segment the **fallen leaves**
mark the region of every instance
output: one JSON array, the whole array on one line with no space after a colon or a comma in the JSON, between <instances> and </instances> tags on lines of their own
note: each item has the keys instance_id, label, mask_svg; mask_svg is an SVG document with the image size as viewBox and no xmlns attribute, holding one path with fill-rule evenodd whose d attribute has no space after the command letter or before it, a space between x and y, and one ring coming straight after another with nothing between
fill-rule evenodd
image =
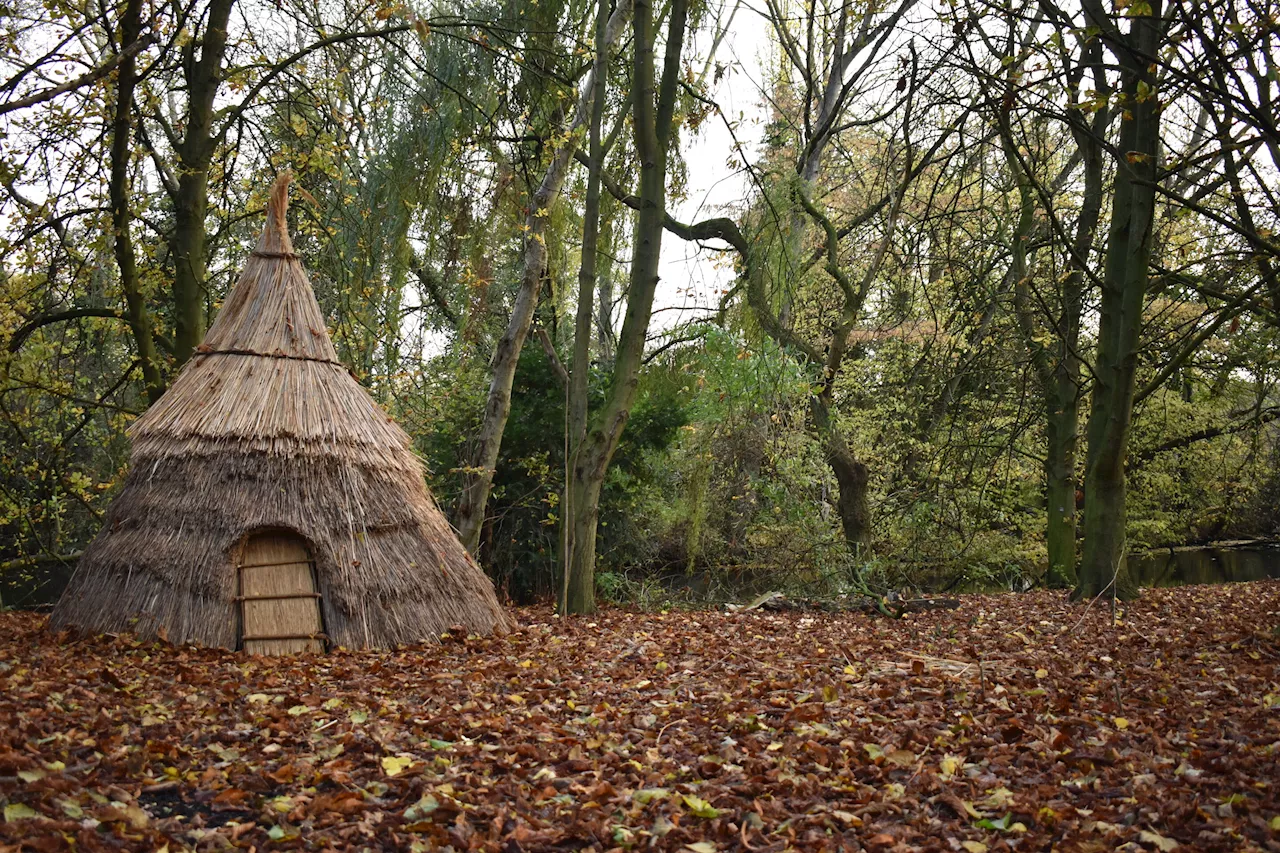
<instances>
[{"instance_id":1,"label":"fallen leaves","mask_svg":"<svg viewBox=\"0 0 1280 853\"><path fill-rule=\"evenodd\" d=\"M411 756L400 755L398 756L385 756L381 758L381 765L384 772L388 777L393 777L398 776L415 763L415 759Z\"/></svg>"},{"instance_id":2,"label":"fallen leaves","mask_svg":"<svg viewBox=\"0 0 1280 853\"><path fill-rule=\"evenodd\" d=\"M690 814L701 818L712 819L720 816L720 811L705 800L690 794L682 795L682 799Z\"/></svg>"},{"instance_id":3,"label":"fallen leaves","mask_svg":"<svg viewBox=\"0 0 1280 853\"><path fill-rule=\"evenodd\" d=\"M23 803L10 803L4 807L4 817L5 823L15 823L19 821L39 818L41 814Z\"/></svg>"},{"instance_id":4,"label":"fallen leaves","mask_svg":"<svg viewBox=\"0 0 1280 853\"><path fill-rule=\"evenodd\" d=\"M989 853L1041 849L1127 851L1280 849L1279 643L1268 631L1280 621L1280 583L1148 591L1115 626L1103 608L1086 611L1054 593L964 597L961 609L912 614L901 620L766 612L640 614L612 611L584 620L553 619L545 608L517 611L521 629L504 638L453 637L445 644L389 652L269 659L118 638L58 639L31 614L0 614L0 847L160 850L287 849L521 850L596 849L734 850L906 849Z\"/></svg>"},{"instance_id":5,"label":"fallen leaves","mask_svg":"<svg viewBox=\"0 0 1280 853\"><path fill-rule=\"evenodd\" d=\"M419 800L404 811L404 818L407 823L414 823L426 819L440 807L440 803L433 794L427 793L422 796Z\"/></svg>"},{"instance_id":6,"label":"fallen leaves","mask_svg":"<svg viewBox=\"0 0 1280 853\"><path fill-rule=\"evenodd\" d=\"M1165 853L1177 849L1179 846L1178 842L1151 831L1144 830L1139 832L1139 840L1144 843L1152 845Z\"/></svg>"}]
</instances>

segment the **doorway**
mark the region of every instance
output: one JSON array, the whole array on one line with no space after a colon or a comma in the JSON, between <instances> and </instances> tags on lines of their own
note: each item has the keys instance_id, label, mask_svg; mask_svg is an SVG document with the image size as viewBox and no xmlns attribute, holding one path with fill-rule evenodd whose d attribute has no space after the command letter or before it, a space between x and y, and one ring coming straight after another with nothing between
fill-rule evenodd
<instances>
[{"instance_id":1,"label":"doorway","mask_svg":"<svg viewBox=\"0 0 1280 853\"><path fill-rule=\"evenodd\" d=\"M274 530L251 535L242 549L238 570L241 637L241 648L252 654L275 655L309 651L323 652L326 642L313 557L305 541L294 532Z\"/></svg>"}]
</instances>

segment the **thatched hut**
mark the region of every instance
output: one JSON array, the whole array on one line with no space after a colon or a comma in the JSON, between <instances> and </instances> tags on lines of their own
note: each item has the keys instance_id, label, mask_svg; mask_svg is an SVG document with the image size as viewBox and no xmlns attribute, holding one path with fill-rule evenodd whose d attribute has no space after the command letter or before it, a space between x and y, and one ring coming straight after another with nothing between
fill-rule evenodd
<instances>
[{"instance_id":1,"label":"thatched hut","mask_svg":"<svg viewBox=\"0 0 1280 853\"><path fill-rule=\"evenodd\" d=\"M490 581L468 555L430 494L408 438L339 362L312 289L287 233L287 175L273 186L263 235L204 342L163 397L132 426L131 470L97 537L87 549L51 620L52 628L116 631L262 653L323 649L327 643L352 648L381 648L433 639L457 624L480 634L503 629L507 623Z\"/></svg>"}]
</instances>

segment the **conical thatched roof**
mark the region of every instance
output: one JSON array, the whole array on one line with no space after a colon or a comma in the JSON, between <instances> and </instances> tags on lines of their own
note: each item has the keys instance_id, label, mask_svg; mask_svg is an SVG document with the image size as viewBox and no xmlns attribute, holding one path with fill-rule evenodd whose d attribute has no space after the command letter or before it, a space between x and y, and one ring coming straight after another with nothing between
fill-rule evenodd
<instances>
[{"instance_id":1,"label":"conical thatched roof","mask_svg":"<svg viewBox=\"0 0 1280 853\"><path fill-rule=\"evenodd\" d=\"M235 648L238 642L237 553L249 535L266 530L292 530L306 540L314 557L325 628L333 643L351 648L384 647L436 638L454 624L482 634L507 625L490 581L467 554L428 491L407 434L383 412L338 360L313 292L286 230L287 175L273 186L264 234L202 345L165 394L130 430L133 443L130 471L100 533L89 546L52 617L51 626L168 636L171 641Z\"/></svg>"}]
</instances>

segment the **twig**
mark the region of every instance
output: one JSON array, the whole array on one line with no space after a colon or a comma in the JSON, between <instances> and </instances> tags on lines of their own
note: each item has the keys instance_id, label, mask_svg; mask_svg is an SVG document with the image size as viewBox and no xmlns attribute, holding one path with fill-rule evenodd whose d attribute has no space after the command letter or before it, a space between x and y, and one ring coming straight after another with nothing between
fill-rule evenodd
<instances>
[{"instance_id":1,"label":"twig","mask_svg":"<svg viewBox=\"0 0 1280 853\"><path fill-rule=\"evenodd\" d=\"M674 725L683 725L686 721L681 719L677 719L670 722L662 727L655 741L655 749L660 745L662 737L667 729Z\"/></svg>"}]
</instances>

